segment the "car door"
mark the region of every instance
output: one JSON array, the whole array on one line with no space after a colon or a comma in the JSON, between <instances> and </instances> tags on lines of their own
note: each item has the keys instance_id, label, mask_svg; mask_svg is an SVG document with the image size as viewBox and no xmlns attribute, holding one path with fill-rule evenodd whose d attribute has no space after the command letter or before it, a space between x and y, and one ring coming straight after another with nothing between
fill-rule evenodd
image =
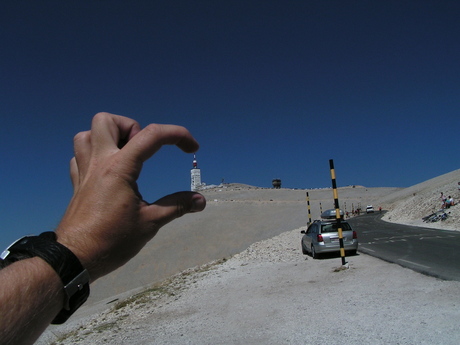
<instances>
[{"instance_id":1,"label":"car door","mask_svg":"<svg viewBox=\"0 0 460 345\"><path fill-rule=\"evenodd\" d=\"M308 228L305 235L302 240L303 240L304 248L307 248L305 249L310 250L313 236L314 230L316 226L316 224L311 224Z\"/></svg>"}]
</instances>

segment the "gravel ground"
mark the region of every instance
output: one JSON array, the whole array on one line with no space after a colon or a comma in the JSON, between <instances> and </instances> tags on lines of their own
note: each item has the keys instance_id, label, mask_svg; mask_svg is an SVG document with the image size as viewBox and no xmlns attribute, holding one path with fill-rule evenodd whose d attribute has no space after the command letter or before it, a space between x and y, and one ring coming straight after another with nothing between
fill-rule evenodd
<instances>
[{"instance_id":1,"label":"gravel ground","mask_svg":"<svg viewBox=\"0 0 460 345\"><path fill-rule=\"evenodd\" d=\"M259 188L235 184L231 184L221 187L202 191L207 200L207 207L203 212L187 215L176 220L162 228L152 241L145 246L139 254L122 267L92 284L90 297L84 306L89 306L111 297L143 286L161 281L188 268L205 264L211 261L232 256L246 249L253 243L271 238L289 230L304 226L308 220L306 198L306 190L277 189ZM342 207L351 211L352 205L366 205L396 191L401 188L367 188L359 186L338 188ZM325 209L333 207L333 193L331 188L309 190L312 219L319 219L321 206Z\"/></svg>"},{"instance_id":2,"label":"gravel ground","mask_svg":"<svg viewBox=\"0 0 460 345\"><path fill-rule=\"evenodd\" d=\"M204 192L208 201L207 212L175 221L173 226L167 226L131 263L92 285L92 298L65 325L49 327L36 344L116 344L410 344L460 344L460 282L442 281L363 254L348 258L348 268L344 269L338 257L315 260L300 253L300 228L286 232L282 232L305 224L305 190L263 189L246 186L230 186ZM460 198L457 182L460 181L460 169L405 189L351 187L340 188L339 195L344 205L373 204L387 209L386 220L397 223L428 226L420 219L440 207L439 192ZM330 203L330 190L310 190L313 219L318 218L321 204L325 207ZM430 224L436 228L459 230L460 209L458 205L450 209L449 221ZM232 257L228 260L210 261L221 257ZM149 282L159 282L146 287Z\"/></svg>"},{"instance_id":3,"label":"gravel ground","mask_svg":"<svg viewBox=\"0 0 460 345\"><path fill-rule=\"evenodd\" d=\"M252 245L246 250L225 261L213 262L206 265L187 270L124 301L120 300L110 309L94 315L76 320L59 330L51 328L36 344L268 344L458 344L460 340L460 282L438 280L363 254L347 258L349 267L342 267L340 258L335 257L318 260L303 256L299 250L300 228Z\"/></svg>"}]
</instances>

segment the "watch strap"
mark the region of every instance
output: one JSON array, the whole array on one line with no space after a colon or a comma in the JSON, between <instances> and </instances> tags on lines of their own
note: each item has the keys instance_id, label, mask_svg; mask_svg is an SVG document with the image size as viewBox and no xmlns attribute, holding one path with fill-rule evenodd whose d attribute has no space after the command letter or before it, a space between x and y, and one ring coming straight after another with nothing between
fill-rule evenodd
<instances>
[{"instance_id":1,"label":"watch strap","mask_svg":"<svg viewBox=\"0 0 460 345\"><path fill-rule=\"evenodd\" d=\"M52 324L62 324L87 300L90 291L89 286L90 277L87 271L81 264L77 257L66 247L56 241L56 234L53 232L45 232L37 236L27 236L22 238L16 242L1 255L8 264L23 259L38 256L48 263L56 272L59 275L64 286L65 299L63 308L57 316L53 319Z\"/></svg>"}]
</instances>

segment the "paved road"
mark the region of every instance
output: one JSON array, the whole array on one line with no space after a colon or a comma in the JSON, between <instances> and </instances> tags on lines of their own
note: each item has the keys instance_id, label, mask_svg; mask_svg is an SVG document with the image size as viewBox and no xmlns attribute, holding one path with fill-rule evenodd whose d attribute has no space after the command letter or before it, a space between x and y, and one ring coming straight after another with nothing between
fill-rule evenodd
<instances>
[{"instance_id":1,"label":"paved road","mask_svg":"<svg viewBox=\"0 0 460 345\"><path fill-rule=\"evenodd\" d=\"M443 279L460 281L460 232L394 224L382 221L380 212L372 214L366 214L349 220L349 222L358 233L358 238L360 242L359 251L386 260L428 275Z\"/></svg>"}]
</instances>

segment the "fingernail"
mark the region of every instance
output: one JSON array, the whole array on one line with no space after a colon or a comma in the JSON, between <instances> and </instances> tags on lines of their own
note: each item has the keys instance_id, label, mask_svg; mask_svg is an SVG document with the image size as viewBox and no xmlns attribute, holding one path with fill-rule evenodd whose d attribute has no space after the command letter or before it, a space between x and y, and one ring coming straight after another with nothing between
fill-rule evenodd
<instances>
[{"instance_id":1,"label":"fingernail","mask_svg":"<svg viewBox=\"0 0 460 345\"><path fill-rule=\"evenodd\" d=\"M197 194L193 197L192 202L191 212L197 212L201 211L205 208L206 204L206 200L205 197L200 194Z\"/></svg>"}]
</instances>

